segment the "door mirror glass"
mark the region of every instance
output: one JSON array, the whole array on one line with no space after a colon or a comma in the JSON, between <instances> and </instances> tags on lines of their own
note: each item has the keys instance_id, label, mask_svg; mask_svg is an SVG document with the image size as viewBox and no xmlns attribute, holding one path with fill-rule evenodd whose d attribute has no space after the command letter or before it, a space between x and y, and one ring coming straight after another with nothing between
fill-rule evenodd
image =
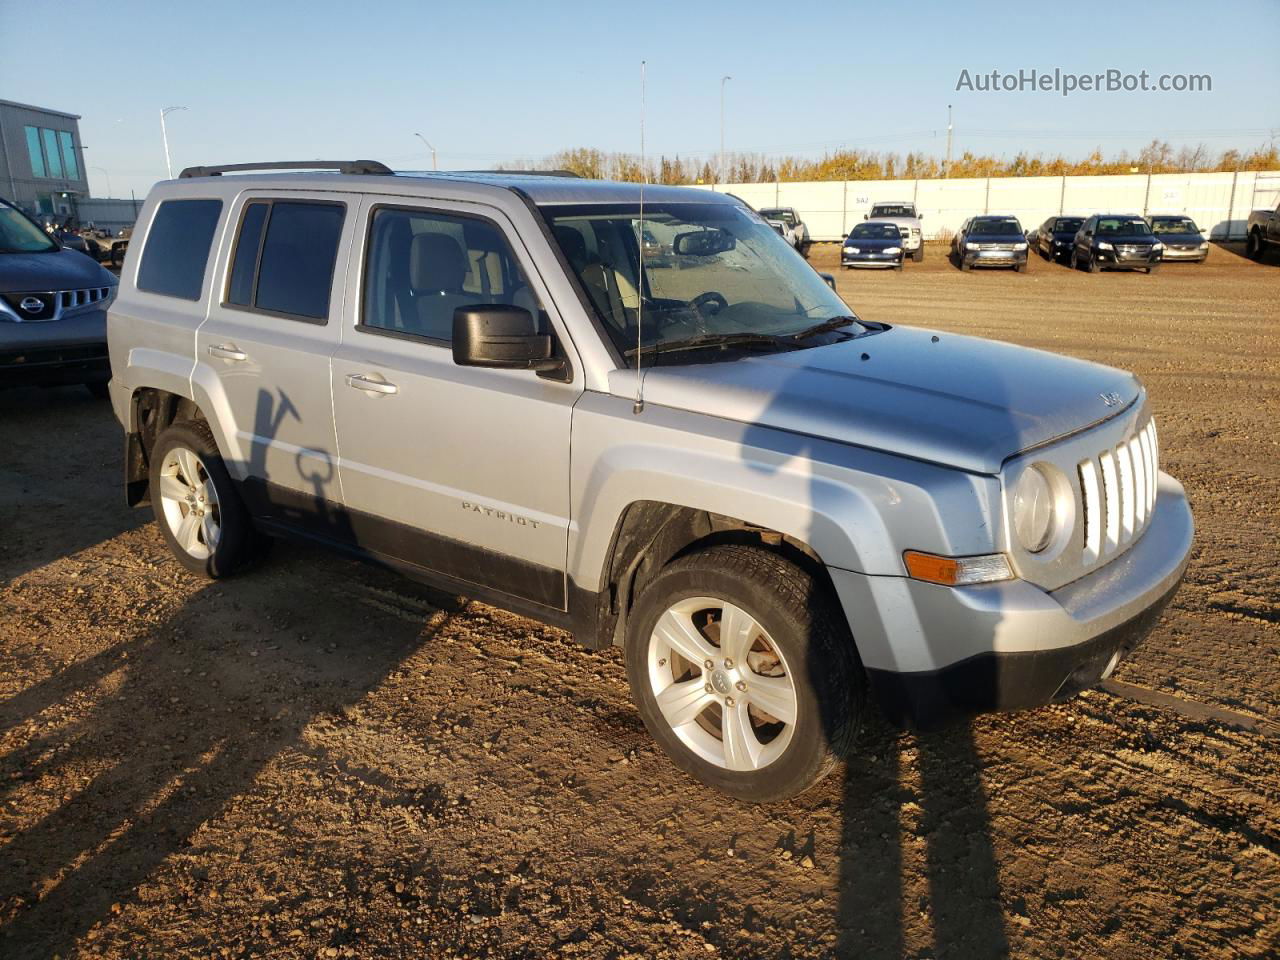
<instances>
[{"instance_id":1,"label":"door mirror glass","mask_svg":"<svg viewBox=\"0 0 1280 960\"><path fill-rule=\"evenodd\" d=\"M457 308L453 316L452 350L457 365L546 371L563 368L564 361L553 356L553 344L551 335L538 332L537 322L531 312L523 308L499 304L477 304Z\"/></svg>"}]
</instances>

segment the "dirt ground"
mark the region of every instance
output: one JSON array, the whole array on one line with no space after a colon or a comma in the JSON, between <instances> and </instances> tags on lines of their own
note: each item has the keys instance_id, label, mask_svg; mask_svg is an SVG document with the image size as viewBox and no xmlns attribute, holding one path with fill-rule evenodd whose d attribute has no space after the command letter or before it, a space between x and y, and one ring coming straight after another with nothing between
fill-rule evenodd
<instances>
[{"instance_id":1,"label":"dirt ground","mask_svg":"<svg viewBox=\"0 0 1280 960\"><path fill-rule=\"evenodd\" d=\"M1207 265L1169 265L1156 276L1076 273L1035 260L1028 273L959 273L934 249L900 273L840 273L840 292L864 317L1002 338L1131 368L1147 383L1161 430L1163 466L1187 485L1198 523L1197 545L1186 584L1158 628L1108 685L1062 705L917 737L872 722L847 767L795 802L746 807L688 781L652 745L631 705L618 653L586 652L560 632L473 602L440 596L386 572L306 547L282 545L252 574L212 586L189 577L169 558L147 510L126 509L119 483L123 442L108 407L78 389L0 392L0 957L216 957L1109 957L1275 958L1280 945L1280 408L1280 271L1215 247ZM834 270L835 247L817 248L815 265Z\"/></svg>"}]
</instances>

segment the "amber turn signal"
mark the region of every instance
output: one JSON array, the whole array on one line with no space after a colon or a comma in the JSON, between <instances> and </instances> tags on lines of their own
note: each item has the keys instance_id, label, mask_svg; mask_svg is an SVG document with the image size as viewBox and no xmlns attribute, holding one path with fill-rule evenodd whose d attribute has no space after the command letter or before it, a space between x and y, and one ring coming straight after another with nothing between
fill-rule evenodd
<instances>
[{"instance_id":1,"label":"amber turn signal","mask_svg":"<svg viewBox=\"0 0 1280 960\"><path fill-rule=\"evenodd\" d=\"M902 555L909 577L923 581L948 586L957 586L1006 580L1013 577L1012 571L1004 554L997 554L963 557L949 557L909 550Z\"/></svg>"}]
</instances>

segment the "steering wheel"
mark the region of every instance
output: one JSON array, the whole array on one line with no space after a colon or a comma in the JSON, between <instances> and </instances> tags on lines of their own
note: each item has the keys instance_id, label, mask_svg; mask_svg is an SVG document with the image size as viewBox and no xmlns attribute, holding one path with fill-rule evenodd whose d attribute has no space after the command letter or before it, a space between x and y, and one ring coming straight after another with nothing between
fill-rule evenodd
<instances>
[{"instance_id":1,"label":"steering wheel","mask_svg":"<svg viewBox=\"0 0 1280 960\"><path fill-rule=\"evenodd\" d=\"M721 293L714 291L707 291L690 300L690 304L698 310L699 314L706 315L705 307L715 304L715 309L711 311L710 316L715 316L728 307L727 299Z\"/></svg>"}]
</instances>

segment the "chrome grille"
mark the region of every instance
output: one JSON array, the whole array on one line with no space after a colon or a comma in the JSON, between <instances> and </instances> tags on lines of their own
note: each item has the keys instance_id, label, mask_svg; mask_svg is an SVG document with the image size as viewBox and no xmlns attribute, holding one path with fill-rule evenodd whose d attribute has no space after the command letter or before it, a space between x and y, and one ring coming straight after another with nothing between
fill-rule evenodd
<instances>
[{"instance_id":1,"label":"chrome grille","mask_svg":"<svg viewBox=\"0 0 1280 960\"><path fill-rule=\"evenodd\" d=\"M1154 420L1149 420L1144 428L1128 440L1078 464L1078 473L1082 498L1084 527L1083 558L1087 565L1109 557L1130 544L1142 533L1150 519L1156 496L1158 472L1158 440Z\"/></svg>"},{"instance_id":2,"label":"chrome grille","mask_svg":"<svg viewBox=\"0 0 1280 960\"><path fill-rule=\"evenodd\" d=\"M1146 258L1150 253L1151 249L1151 245L1127 244L1117 244L1116 249L1118 254L1123 257L1139 257Z\"/></svg>"},{"instance_id":3,"label":"chrome grille","mask_svg":"<svg viewBox=\"0 0 1280 960\"><path fill-rule=\"evenodd\" d=\"M59 307L63 311L99 302L106 299L111 291L110 286L84 289L58 291Z\"/></svg>"}]
</instances>

